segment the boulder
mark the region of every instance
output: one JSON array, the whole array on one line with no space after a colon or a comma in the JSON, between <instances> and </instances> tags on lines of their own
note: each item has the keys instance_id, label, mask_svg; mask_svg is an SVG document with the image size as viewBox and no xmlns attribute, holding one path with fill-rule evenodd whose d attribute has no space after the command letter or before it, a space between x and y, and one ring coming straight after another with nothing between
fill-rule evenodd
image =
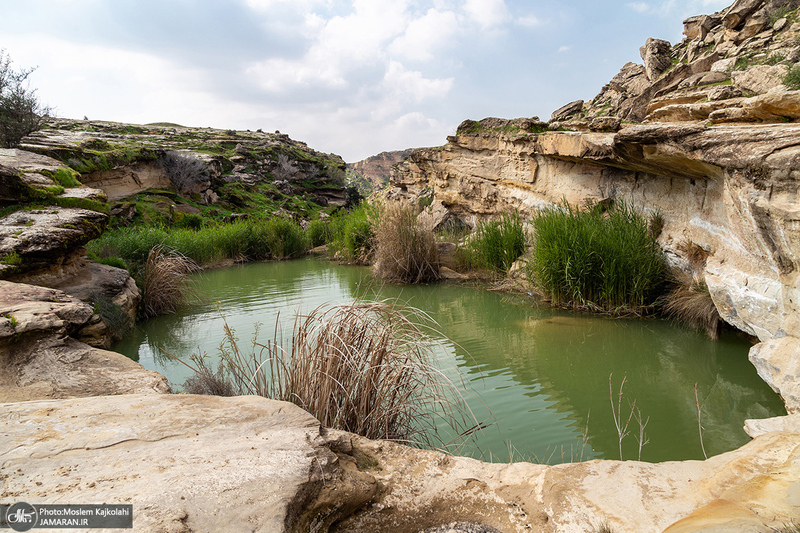
<instances>
[{"instance_id":1,"label":"boulder","mask_svg":"<svg viewBox=\"0 0 800 533\"><path fill-rule=\"evenodd\" d=\"M594 117L590 122L589 127L590 131L599 132L615 132L620 130L621 124L621 119L617 117L609 116Z\"/></svg>"},{"instance_id":2,"label":"boulder","mask_svg":"<svg viewBox=\"0 0 800 533\"><path fill-rule=\"evenodd\" d=\"M765 2L765 0L736 0L725 12L722 22L725 28L731 30L737 29L744 20L752 13L762 6Z\"/></svg>"},{"instance_id":3,"label":"boulder","mask_svg":"<svg viewBox=\"0 0 800 533\"><path fill-rule=\"evenodd\" d=\"M170 391L166 378L155 372L145 370L141 365L118 353L99 350L70 338L89 322L94 314L93 307L61 291L30 285L0 281L0 401L19 401L42 398L62 398L108 394L147 393L162 393Z\"/></svg>"},{"instance_id":4,"label":"boulder","mask_svg":"<svg viewBox=\"0 0 800 533\"><path fill-rule=\"evenodd\" d=\"M749 358L758 371L759 376L775 390L783 399L789 413L800 414L800 366L800 339L795 336L777 336L750 349Z\"/></svg>"},{"instance_id":5,"label":"boulder","mask_svg":"<svg viewBox=\"0 0 800 533\"><path fill-rule=\"evenodd\" d=\"M577 100L565 105L558 109L553 112L551 116L551 122L558 121L564 121L581 110L584 104L584 100Z\"/></svg>"},{"instance_id":6,"label":"boulder","mask_svg":"<svg viewBox=\"0 0 800 533\"><path fill-rule=\"evenodd\" d=\"M776 87L782 86L784 78L789 68L786 65L754 65L749 67L744 71L732 71L731 78L734 86L745 93L763 94Z\"/></svg>"},{"instance_id":7,"label":"boulder","mask_svg":"<svg viewBox=\"0 0 800 533\"><path fill-rule=\"evenodd\" d=\"M702 15L691 17L683 21L684 29L683 33L689 41L698 39L702 41L705 40L711 30L720 24L722 20L720 16L715 14L716 15Z\"/></svg>"},{"instance_id":8,"label":"boulder","mask_svg":"<svg viewBox=\"0 0 800 533\"><path fill-rule=\"evenodd\" d=\"M32 501L39 504L84 503L132 504L135 531L182 532L327 532L331 525L367 503L379 489L373 476L361 471L372 460L364 455L353 456L349 436L327 438L316 419L293 404L249 396L232 398L186 395L129 395L108 397L1 404L0 477L4 479L3 494L5 501Z\"/></svg>"},{"instance_id":9,"label":"boulder","mask_svg":"<svg viewBox=\"0 0 800 533\"><path fill-rule=\"evenodd\" d=\"M742 96L741 90L731 85L722 85L713 88L709 91L707 97L709 101L714 101L727 100L733 98L737 98Z\"/></svg>"},{"instance_id":10,"label":"boulder","mask_svg":"<svg viewBox=\"0 0 800 533\"><path fill-rule=\"evenodd\" d=\"M647 88L650 84L646 74L644 66L631 62L623 66L619 73L615 75L609 83L609 88L619 93L632 97L641 95Z\"/></svg>"},{"instance_id":11,"label":"boulder","mask_svg":"<svg viewBox=\"0 0 800 533\"><path fill-rule=\"evenodd\" d=\"M670 53L671 45L669 41L658 39L648 38L645 44L640 49L640 54L644 62L644 67L647 78L651 81L655 81L665 70L671 66L671 60Z\"/></svg>"},{"instance_id":12,"label":"boulder","mask_svg":"<svg viewBox=\"0 0 800 533\"><path fill-rule=\"evenodd\" d=\"M733 70L737 61L737 57L731 57L729 58L721 59L715 62L711 67L711 72L717 72L729 75Z\"/></svg>"},{"instance_id":13,"label":"boulder","mask_svg":"<svg viewBox=\"0 0 800 533\"><path fill-rule=\"evenodd\" d=\"M729 79L729 75L719 72L702 72L690 76L683 80L678 86L678 90L686 89L698 86L720 83Z\"/></svg>"},{"instance_id":14,"label":"boulder","mask_svg":"<svg viewBox=\"0 0 800 533\"><path fill-rule=\"evenodd\" d=\"M17 211L0 220L0 258L7 258L4 262L0 262L0 279L10 279L35 270L58 268L68 258L76 253L89 241L100 236L105 228L108 218L105 214L84 209L49 207L45 209Z\"/></svg>"}]
</instances>

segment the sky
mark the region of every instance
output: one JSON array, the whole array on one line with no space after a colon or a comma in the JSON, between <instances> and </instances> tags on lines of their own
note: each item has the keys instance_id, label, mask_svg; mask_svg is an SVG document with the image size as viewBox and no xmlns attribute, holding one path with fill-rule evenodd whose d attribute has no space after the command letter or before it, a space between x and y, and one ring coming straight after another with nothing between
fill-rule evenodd
<instances>
[{"instance_id":1,"label":"sky","mask_svg":"<svg viewBox=\"0 0 800 533\"><path fill-rule=\"evenodd\" d=\"M577 99L590 100L629 61L641 63L639 48L649 36L679 43L685 17L725 9L733 0L651 0L634 2L593 0L0 0L0 44L17 68L38 67L29 78L41 101L53 108L57 117L136 123L171 122L187 126L245 130L281 131L319 151L339 154L350 163L384 151L444 144L464 119L534 117L547 120L555 109Z\"/></svg>"}]
</instances>

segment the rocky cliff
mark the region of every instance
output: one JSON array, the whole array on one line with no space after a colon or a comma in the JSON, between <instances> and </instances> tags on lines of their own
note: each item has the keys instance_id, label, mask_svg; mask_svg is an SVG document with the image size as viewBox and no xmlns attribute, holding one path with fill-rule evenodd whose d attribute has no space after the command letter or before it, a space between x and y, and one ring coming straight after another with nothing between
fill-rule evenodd
<instances>
[{"instance_id":1,"label":"rocky cliff","mask_svg":"<svg viewBox=\"0 0 800 533\"><path fill-rule=\"evenodd\" d=\"M371 194L372 192L381 190L386 187L390 180L392 167L407 158L413 151L413 149L407 149L405 150L384 152L354 163L348 163L347 167L348 171L348 179L358 187L363 194Z\"/></svg>"},{"instance_id":2,"label":"rocky cliff","mask_svg":"<svg viewBox=\"0 0 800 533\"><path fill-rule=\"evenodd\" d=\"M525 214L566 199L571 203L623 199L650 213L661 213L665 223L660 240L672 264L679 266L687 264L687 244L697 245L709 255L703 275L723 320L763 341L750 352L760 375L782 395L790 412L800 411L800 319L797 279L800 255L800 212L798 208L800 175L800 92L782 85L786 78L774 72L800 68L800 28L796 3L740 0L716 15L688 19L685 23L686 38L679 45L649 41L641 50L645 65L628 65L592 102L574 102L555 112L549 125L533 119L465 121L444 148L415 151L392 175L390 198L433 196L434 207L443 208L470 224L513 207ZM740 96L714 97L720 89Z\"/></svg>"}]
</instances>

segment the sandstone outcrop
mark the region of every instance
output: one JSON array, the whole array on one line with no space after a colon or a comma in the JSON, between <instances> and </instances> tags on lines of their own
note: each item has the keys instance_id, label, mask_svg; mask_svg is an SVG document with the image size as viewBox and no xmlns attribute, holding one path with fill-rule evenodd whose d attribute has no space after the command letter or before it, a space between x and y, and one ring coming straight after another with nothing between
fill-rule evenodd
<instances>
[{"instance_id":1,"label":"sandstone outcrop","mask_svg":"<svg viewBox=\"0 0 800 533\"><path fill-rule=\"evenodd\" d=\"M135 531L168 531L373 532L412 533L453 523L474 524L506 533L527 531L581 533L606 525L618 532L769 531L799 517L797 495L800 488L800 433L768 433L740 449L705 461L652 464L634 462L599 461L551 466L523 463L493 464L323 430L315 419L295 405L253 397L224 398L188 395L127 395L110 397L2 404L0 455L0 475L5 499L42 503L98 501L133 505Z\"/></svg>"},{"instance_id":2,"label":"sandstone outcrop","mask_svg":"<svg viewBox=\"0 0 800 533\"><path fill-rule=\"evenodd\" d=\"M344 203L345 162L338 156L318 152L280 132L273 133L192 128L164 125L134 125L109 122L93 122L64 119L51 119L48 128L26 137L20 147L25 150L51 157L68 164L80 172L83 184L104 190L110 200L117 201L150 189L181 189L181 193L209 204L218 202L220 189L227 183L240 183L249 186L285 179L295 182L333 203ZM176 184L166 163L172 153L202 162L202 176L193 171L192 179Z\"/></svg>"},{"instance_id":3,"label":"sandstone outcrop","mask_svg":"<svg viewBox=\"0 0 800 533\"><path fill-rule=\"evenodd\" d=\"M735 117L735 121L764 122L783 122L788 118L796 120L792 115L750 113L746 119L737 115L740 103L730 98L741 96L752 97L782 87L785 75L800 59L800 26L789 24L786 16L796 18L800 2L779 0L740 0L718 13L693 17L684 21L684 40L672 46L666 41L650 38L640 50L644 65L627 63L596 97L582 105L580 109L571 109L572 120L563 126L585 131L593 118L601 116L615 116L627 122L719 121L723 117ZM726 98L711 97L711 92L724 85L735 87L740 94ZM562 112L557 119L554 113L553 120L566 120ZM751 107L759 105L758 100L748 102ZM700 104L709 101L716 102L713 106Z\"/></svg>"},{"instance_id":4,"label":"sandstone outcrop","mask_svg":"<svg viewBox=\"0 0 800 533\"><path fill-rule=\"evenodd\" d=\"M376 191L383 189L389 182L392 167L406 158L414 150L410 149L396 151L384 152L354 163L347 163L348 171L354 174L356 178L363 180L368 184L365 188Z\"/></svg>"},{"instance_id":5,"label":"sandstone outcrop","mask_svg":"<svg viewBox=\"0 0 800 533\"><path fill-rule=\"evenodd\" d=\"M327 531L332 523L367 502L378 489L375 479L358 471L355 458L334 454L316 419L295 405L252 397L226 398L185 395L130 395L87 399L2 404L3 411L0 477L3 481L3 498L48 503L71 501L133 504L135 530L145 532Z\"/></svg>"},{"instance_id":6,"label":"sandstone outcrop","mask_svg":"<svg viewBox=\"0 0 800 533\"><path fill-rule=\"evenodd\" d=\"M155 372L145 370L137 363L118 353L98 349L73 339L96 317L93 307L61 291L0 280L0 401L20 401L42 398L62 398L116 394L169 392L167 379Z\"/></svg>"}]
</instances>

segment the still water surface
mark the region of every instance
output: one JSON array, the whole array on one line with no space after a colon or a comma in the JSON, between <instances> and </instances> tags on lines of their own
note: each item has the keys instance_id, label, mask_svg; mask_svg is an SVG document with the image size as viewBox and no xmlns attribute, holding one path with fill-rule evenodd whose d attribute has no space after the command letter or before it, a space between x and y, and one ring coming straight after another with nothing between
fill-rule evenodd
<instances>
[{"instance_id":1,"label":"still water surface","mask_svg":"<svg viewBox=\"0 0 800 533\"><path fill-rule=\"evenodd\" d=\"M531 300L447 284L412 286L381 285L372 278L368 268L338 266L318 257L285 262L255 263L199 274L208 303L187 308L175 315L160 317L140 324L136 332L113 348L168 377L177 391L191 371L161 353L161 348L186 360L199 351L214 356L223 337L223 316L243 344L248 346L257 321L263 324L260 341L271 339L277 319L288 337L296 311L307 312L322 304L350 303L355 299L398 299L431 315L444 337L436 351L437 364L452 380L468 389L468 401L478 419L491 424L457 452L492 461L523 460L556 463L582 458L619 458L618 434L613 422L609 392L609 378L612 374L616 392L623 377L627 377L622 404L625 418L634 399L648 423L641 459L647 461L702 459L694 387L697 383L702 411L703 439L709 456L739 447L749 440L742 428L745 419L785 415L782 401L758 376L747 358L749 343L731 334L714 343L698 333L677 328L665 321L611 319L536 307ZM631 434L623 440L624 459L638 458L638 425L631 423Z\"/></svg>"}]
</instances>

